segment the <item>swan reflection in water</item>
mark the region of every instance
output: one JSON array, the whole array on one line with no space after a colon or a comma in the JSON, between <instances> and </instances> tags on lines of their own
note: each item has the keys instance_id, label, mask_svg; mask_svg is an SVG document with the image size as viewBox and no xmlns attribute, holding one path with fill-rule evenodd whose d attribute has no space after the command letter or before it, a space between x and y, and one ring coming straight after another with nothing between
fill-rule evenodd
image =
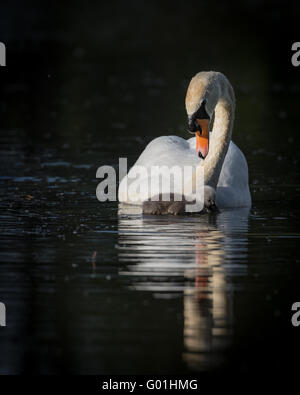
<instances>
[{"instance_id":1,"label":"swan reflection in water","mask_svg":"<svg viewBox=\"0 0 300 395\"><path fill-rule=\"evenodd\" d=\"M234 289L233 276L247 274L247 251L248 209L239 209L222 212L216 215L206 215L175 217L142 216L139 207L120 205L118 226L119 238L118 244L119 252L119 261L125 263L119 274L131 278L129 286L133 289L150 291L157 297L168 298L178 294L183 297L183 315L184 319L183 332L184 344L182 358L190 370L201 370L215 367L222 362L222 352L230 343L230 337L232 333L233 313L233 293Z\"/></svg>"}]
</instances>

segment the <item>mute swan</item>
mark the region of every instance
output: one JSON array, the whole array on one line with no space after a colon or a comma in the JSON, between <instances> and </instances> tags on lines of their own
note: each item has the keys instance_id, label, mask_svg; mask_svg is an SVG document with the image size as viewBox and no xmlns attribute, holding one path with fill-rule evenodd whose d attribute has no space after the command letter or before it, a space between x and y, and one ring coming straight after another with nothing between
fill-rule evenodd
<instances>
[{"instance_id":1,"label":"mute swan","mask_svg":"<svg viewBox=\"0 0 300 395\"><path fill-rule=\"evenodd\" d=\"M196 135L188 140L175 136L163 136L155 139L149 143L127 175L120 183L118 195L120 202L143 205L143 212L153 214L179 214L185 212L186 202L184 196L182 201L176 201L178 196L175 184L171 190L170 201L161 201L164 195L160 194L159 201L151 201L153 197L145 186L151 181L148 174L138 180L139 191L145 191L136 199L128 196L128 189L134 182L133 177L141 165L148 170L152 166L193 166L195 170L192 177L194 183L199 174L200 170L204 171L204 209L208 210L216 206L220 209L224 208L251 207L251 197L248 182L248 168L246 160L240 149L231 141L231 137L234 119L235 103L234 90L226 77L220 72L209 71L196 74L190 82L187 92L185 101L188 118L189 131ZM214 114L213 130L209 133L209 123Z\"/></svg>"}]
</instances>

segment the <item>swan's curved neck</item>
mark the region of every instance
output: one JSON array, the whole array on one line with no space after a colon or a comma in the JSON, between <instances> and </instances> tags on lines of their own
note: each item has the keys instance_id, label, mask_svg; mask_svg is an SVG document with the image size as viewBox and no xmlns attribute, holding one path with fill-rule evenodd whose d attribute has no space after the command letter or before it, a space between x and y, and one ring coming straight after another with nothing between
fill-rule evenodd
<instances>
[{"instance_id":1,"label":"swan's curved neck","mask_svg":"<svg viewBox=\"0 0 300 395\"><path fill-rule=\"evenodd\" d=\"M204 177L205 185L208 185L216 189L223 164L231 139L232 130L234 119L234 109L235 105L234 100L233 91L230 85L229 89L226 89L226 94L222 95L215 108L215 117L209 145L209 152L204 161L202 161L200 165L204 167Z\"/></svg>"},{"instance_id":2,"label":"swan's curved neck","mask_svg":"<svg viewBox=\"0 0 300 395\"><path fill-rule=\"evenodd\" d=\"M196 181L201 180L204 172L204 184L216 189L224 161L231 139L232 130L234 121L235 101L234 91L228 79L221 73L211 71L198 73L191 81L188 90L186 98L186 107L188 115L194 114L201 102L205 99L208 112L214 111L214 122L209 144L209 151L207 156L198 165L195 172L191 178L185 185L195 190Z\"/></svg>"}]
</instances>

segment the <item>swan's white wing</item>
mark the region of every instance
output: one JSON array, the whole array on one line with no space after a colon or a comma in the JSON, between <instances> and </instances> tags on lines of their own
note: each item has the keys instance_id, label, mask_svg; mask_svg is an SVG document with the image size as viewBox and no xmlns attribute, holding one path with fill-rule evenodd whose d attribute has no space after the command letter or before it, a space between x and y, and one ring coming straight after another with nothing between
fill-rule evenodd
<instances>
[{"instance_id":1,"label":"swan's white wing","mask_svg":"<svg viewBox=\"0 0 300 395\"><path fill-rule=\"evenodd\" d=\"M222 168L217 187L216 202L217 206L222 208L241 207L251 207L251 197L249 188L247 160L241 150L231 141Z\"/></svg>"},{"instance_id":2,"label":"swan's white wing","mask_svg":"<svg viewBox=\"0 0 300 395\"><path fill-rule=\"evenodd\" d=\"M178 165L182 170L184 166L190 166L194 168L199 164L200 159L196 156L195 151L191 149L188 141L178 136L161 136L150 142L140 156L135 164L130 170L128 174L121 182L119 188L119 198L120 202L135 203L139 204L150 197L150 191L155 190L155 185L150 183L151 166L165 166L169 169ZM173 183L173 177L167 180L163 178L159 180L160 184L169 185L170 180L170 192L182 194L182 190L179 185ZM142 167L147 170L147 174L139 176L137 181L137 173L139 167ZM157 184L156 189L161 191L161 187ZM136 193L132 190L138 185ZM128 198L128 191L130 191L131 198Z\"/></svg>"},{"instance_id":3,"label":"swan's white wing","mask_svg":"<svg viewBox=\"0 0 300 395\"><path fill-rule=\"evenodd\" d=\"M194 137L187 140L177 136L163 136L155 139L149 143L135 164L130 170L127 176L121 181L119 189L119 199L121 202L134 203L140 203L150 197L148 191L150 191L150 179L149 175L151 166L166 166L170 169L174 166L189 166L196 167L202 159L199 159L196 154L196 138ZM237 146L231 141L223 164L217 188L216 203L219 208L240 207L251 207L251 199L248 182L248 168L246 160L243 154ZM127 191L130 186L134 187L134 181L137 186L135 173L139 167L144 167L148 171L147 175L139 177L138 182L138 187L139 199L134 201L128 200ZM172 191L176 193L176 185L171 185Z\"/></svg>"}]
</instances>

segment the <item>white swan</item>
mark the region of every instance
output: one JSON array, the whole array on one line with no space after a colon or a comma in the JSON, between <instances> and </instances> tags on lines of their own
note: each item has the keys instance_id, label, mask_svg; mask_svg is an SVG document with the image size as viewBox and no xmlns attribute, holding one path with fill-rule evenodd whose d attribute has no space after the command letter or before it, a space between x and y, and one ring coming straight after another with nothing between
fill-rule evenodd
<instances>
[{"instance_id":1,"label":"white swan","mask_svg":"<svg viewBox=\"0 0 300 395\"><path fill-rule=\"evenodd\" d=\"M195 137L186 140L176 136L163 136L155 139L149 143L127 175L121 182L119 188L119 201L125 203L144 204L144 212L158 214L178 214L184 211L185 203L173 202L148 202L152 196L149 186L150 180L149 172L144 177L140 176L138 181L134 180L140 165L149 170L152 166L161 166L165 165L169 168L176 166L193 166L195 170L193 176L193 183L200 170L204 169L204 206L209 207L215 203L219 209L226 208L251 207L251 197L248 182L248 168L246 160L242 152L231 140L232 129L234 120L235 100L233 88L227 79L222 73L210 71L197 73L190 82L186 97L186 108L188 116L190 132L195 133ZM128 197L128 188L134 184L139 190L139 198ZM213 129L209 133L209 123L214 115ZM171 191L175 194L180 193L173 184ZM145 191L144 195L141 191Z\"/></svg>"}]
</instances>

